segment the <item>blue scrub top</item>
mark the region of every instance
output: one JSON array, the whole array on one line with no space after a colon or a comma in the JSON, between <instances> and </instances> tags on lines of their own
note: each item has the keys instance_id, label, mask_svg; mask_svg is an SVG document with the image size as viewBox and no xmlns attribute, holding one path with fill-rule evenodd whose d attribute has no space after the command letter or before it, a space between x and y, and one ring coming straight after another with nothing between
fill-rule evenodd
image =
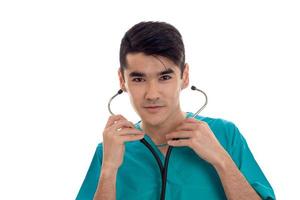
<instances>
[{"instance_id":1,"label":"blue scrub top","mask_svg":"<svg viewBox=\"0 0 300 200\"><path fill-rule=\"evenodd\" d=\"M225 193L217 173L213 166L201 158L189 147L174 147L169 160L166 190L166 200L185 200L198 199L221 200L226 199ZM130 142L125 142L125 152L123 162L118 170L116 180L116 200L159 200L162 182L161 175L158 165L154 157L150 151L144 144L139 141L134 141ZM237 166L257 193L259 194L262 199L275 199L274 191L257 163L250 150L245 139L235 124L229 121L219 118L213 118L197 115L195 119L203 121L207 123L220 143L230 155ZM85 178L78 194L75 200L92 200L97 187L101 171L103 146L99 143ZM144 138L154 149L164 165L164 156L156 146L149 136L146 133ZM141 131L140 121L134 126ZM192 117L193 113L187 112L187 117Z\"/></svg>"}]
</instances>

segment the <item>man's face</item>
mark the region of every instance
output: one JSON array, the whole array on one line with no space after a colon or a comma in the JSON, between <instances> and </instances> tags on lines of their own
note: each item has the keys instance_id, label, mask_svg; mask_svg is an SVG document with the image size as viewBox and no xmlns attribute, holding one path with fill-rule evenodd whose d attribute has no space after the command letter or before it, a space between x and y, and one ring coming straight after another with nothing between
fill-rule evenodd
<instances>
[{"instance_id":1,"label":"man's face","mask_svg":"<svg viewBox=\"0 0 300 200\"><path fill-rule=\"evenodd\" d=\"M124 71L124 78L122 77L120 69L119 72L120 85L122 89L128 93L132 105L143 121L154 126L162 123L177 112L181 112L179 101L180 91L188 86L188 65L186 64L182 80L180 77L180 68L167 58L159 56L146 55L142 53L131 54L126 55L127 61L127 67Z\"/></svg>"}]
</instances>

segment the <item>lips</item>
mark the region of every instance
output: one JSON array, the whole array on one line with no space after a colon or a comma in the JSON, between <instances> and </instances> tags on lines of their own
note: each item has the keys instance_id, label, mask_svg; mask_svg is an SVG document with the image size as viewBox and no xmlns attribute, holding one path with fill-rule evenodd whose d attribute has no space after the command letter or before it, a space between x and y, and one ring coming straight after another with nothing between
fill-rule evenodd
<instances>
[{"instance_id":1,"label":"lips","mask_svg":"<svg viewBox=\"0 0 300 200\"><path fill-rule=\"evenodd\" d=\"M150 105L152 106L144 106L144 108L158 108L163 107L165 106L154 105Z\"/></svg>"},{"instance_id":2,"label":"lips","mask_svg":"<svg viewBox=\"0 0 300 200\"><path fill-rule=\"evenodd\" d=\"M148 107L144 107L148 112L155 113L160 111L164 106L146 106Z\"/></svg>"},{"instance_id":3,"label":"lips","mask_svg":"<svg viewBox=\"0 0 300 200\"><path fill-rule=\"evenodd\" d=\"M154 108L163 107L161 106L148 106L146 107L144 108Z\"/></svg>"}]
</instances>

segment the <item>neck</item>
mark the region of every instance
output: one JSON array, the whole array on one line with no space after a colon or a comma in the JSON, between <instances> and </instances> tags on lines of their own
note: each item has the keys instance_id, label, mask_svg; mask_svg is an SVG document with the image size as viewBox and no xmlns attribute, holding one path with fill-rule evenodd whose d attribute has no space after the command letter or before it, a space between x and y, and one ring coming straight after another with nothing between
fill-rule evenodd
<instances>
[{"instance_id":1,"label":"neck","mask_svg":"<svg viewBox=\"0 0 300 200\"><path fill-rule=\"evenodd\" d=\"M141 122L141 126L145 133L153 140L155 144L162 144L167 143L165 136L167 134L174 130L175 130L176 127L185 119L186 113L180 110L176 112L175 112L166 119L165 121L158 125L152 125L147 123L143 121Z\"/></svg>"}]
</instances>

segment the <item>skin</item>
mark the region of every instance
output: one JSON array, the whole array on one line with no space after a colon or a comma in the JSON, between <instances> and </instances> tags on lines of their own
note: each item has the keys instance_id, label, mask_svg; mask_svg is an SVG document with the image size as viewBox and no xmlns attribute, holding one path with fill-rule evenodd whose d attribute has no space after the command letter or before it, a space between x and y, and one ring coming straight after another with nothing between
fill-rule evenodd
<instances>
[{"instance_id":1,"label":"skin","mask_svg":"<svg viewBox=\"0 0 300 200\"><path fill-rule=\"evenodd\" d=\"M118 72L121 89L128 93L132 106L142 119L141 125L143 132L135 129L133 123L129 121L120 115L113 116L109 118L103 133L103 159L101 172L98 187L94 199L103 200L114 200L116 192L115 187L117 170L122 164L124 153L124 141L131 141L143 139L145 132L156 144L167 143L173 147L187 146L194 150L197 155L211 164L216 170L219 176L228 199L233 200L249 200L260 199L260 198L239 170L227 152L220 144L209 127L205 122L196 120L192 118L185 119L185 113L181 110L179 97L182 90L189 86L189 67L186 63L182 79L180 76L180 69L170 60L166 58L158 56L149 56L142 53L127 54L127 68L124 72L124 78L120 70ZM159 111L154 113L149 111L145 107L154 105L163 106ZM172 69L174 73L162 75L157 74L167 69ZM145 76L131 76L132 72L141 72ZM167 148L161 150L164 154ZM178 140L172 140L175 138L181 138Z\"/></svg>"},{"instance_id":2,"label":"skin","mask_svg":"<svg viewBox=\"0 0 300 200\"><path fill-rule=\"evenodd\" d=\"M124 78L119 70L119 75L120 85L123 90L128 93L132 106L142 119L141 127L151 138L154 142L159 144L167 142L165 135L171 131L182 122L185 117L185 113L181 111L179 98L181 90L185 89L189 83L189 67L186 63L182 80L180 77L180 69L170 60L166 58L157 56L156 57L150 56L146 56L141 53L136 54L127 54L127 68L124 73ZM150 113L143 107L148 106L153 106L155 105L164 106L159 113ZM146 73L146 77L130 77L129 74L136 71ZM163 76L159 76L156 74L167 69L170 68L175 72Z\"/></svg>"}]
</instances>

